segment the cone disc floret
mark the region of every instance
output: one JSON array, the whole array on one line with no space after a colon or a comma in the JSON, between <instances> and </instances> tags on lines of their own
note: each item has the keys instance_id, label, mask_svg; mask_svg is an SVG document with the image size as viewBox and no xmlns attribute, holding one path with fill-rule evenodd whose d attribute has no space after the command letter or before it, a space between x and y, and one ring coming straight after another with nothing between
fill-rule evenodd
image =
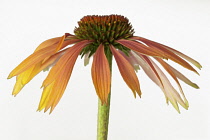
<instances>
[{"instance_id":1,"label":"cone disc floret","mask_svg":"<svg viewBox=\"0 0 210 140\"><path fill-rule=\"evenodd\" d=\"M74 31L75 35L80 39L91 40L93 40L93 43L89 46L91 47L86 47L82 52L83 55L90 51L91 53L92 55L100 44L107 45L111 44L124 52L128 52L130 50L129 49L115 42L115 40L122 39L126 39L133 36L134 32L134 31L129 21L126 17L119 15L107 15L103 16L93 15L91 16L86 16L81 19L78 23L79 27L76 27Z\"/></svg>"}]
</instances>

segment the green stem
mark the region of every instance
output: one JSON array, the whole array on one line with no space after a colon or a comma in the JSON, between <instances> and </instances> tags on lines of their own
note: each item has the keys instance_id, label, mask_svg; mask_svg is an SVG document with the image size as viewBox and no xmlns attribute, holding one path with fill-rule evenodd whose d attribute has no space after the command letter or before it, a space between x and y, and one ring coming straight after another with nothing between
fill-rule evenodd
<instances>
[{"instance_id":1,"label":"green stem","mask_svg":"<svg viewBox=\"0 0 210 140\"><path fill-rule=\"evenodd\" d=\"M108 132L109 115L110 105L110 96L109 94L107 105L106 104L102 105L100 100L99 98L98 105L98 119L97 134L97 140L107 140Z\"/></svg>"},{"instance_id":2,"label":"green stem","mask_svg":"<svg viewBox=\"0 0 210 140\"><path fill-rule=\"evenodd\" d=\"M107 104L103 104L102 106L102 104L99 98L98 102L98 118L97 133L97 140L107 140L108 132L109 117L110 103L111 91L110 94L109 93ZM111 53L106 53L107 58L109 63L110 68L110 72L112 68L112 57Z\"/></svg>"}]
</instances>

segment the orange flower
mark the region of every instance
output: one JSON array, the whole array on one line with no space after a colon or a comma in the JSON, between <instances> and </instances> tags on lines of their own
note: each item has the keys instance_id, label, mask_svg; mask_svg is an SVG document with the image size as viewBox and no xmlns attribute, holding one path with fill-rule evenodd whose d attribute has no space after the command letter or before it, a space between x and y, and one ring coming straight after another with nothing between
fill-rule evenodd
<instances>
[{"instance_id":1,"label":"orange flower","mask_svg":"<svg viewBox=\"0 0 210 140\"><path fill-rule=\"evenodd\" d=\"M141 67L151 80L161 88L165 95L167 103L170 102L179 113L178 103L179 104L186 109L188 109L188 102L184 94L179 81L180 80L193 87L198 88L196 84L192 82L181 73L166 62L165 60L169 59L190 70L198 74L198 72L188 63L190 63L200 69L201 65L195 60L176 50L169 47L142 37L134 36L134 31L127 18L119 15L111 15L109 16L85 16L78 22L79 26L74 30L75 36L67 33L61 37L59 37L47 40L40 44L34 52L22 62L10 73L9 78L16 76L16 83L13 90L13 95L16 96L25 85L37 74L52 67L48 75L42 84L43 92L38 109L40 112L43 108L46 112L49 108L51 113L60 100L65 90L73 69L76 60L79 55L84 56L85 64L86 66L93 55L92 72L92 79L98 96L103 103L107 103L107 99L110 92L111 80L110 67L107 59L109 55L114 56L120 72L125 82L132 91L136 98L136 93L141 97L140 85L136 73ZM179 92L174 88L164 73L155 62L156 61L161 64L163 67L179 86ZM66 47L71 44L73 46Z\"/></svg>"}]
</instances>

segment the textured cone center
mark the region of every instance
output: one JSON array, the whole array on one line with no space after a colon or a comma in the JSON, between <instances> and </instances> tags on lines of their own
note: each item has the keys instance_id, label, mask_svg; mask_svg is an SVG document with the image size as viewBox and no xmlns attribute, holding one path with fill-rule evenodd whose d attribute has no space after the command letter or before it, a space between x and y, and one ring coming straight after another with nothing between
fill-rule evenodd
<instances>
[{"instance_id":1,"label":"textured cone center","mask_svg":"<svg viewBox=\"0 0 210 140\"><path fill-rule=\"evenodd\" d=\"M123 16L118 15L100 16L94 15L92 16L86 16L81 19L78 23L79 27L76 27L74 31L75 35L79 38L89 40L94 40L94 42L100 44L100 43L107 44L113 44L114 40L120 39L123 38L125 39L129 37L133 36L134 32L130 23L129 24L129 20Z\"/></svg>"}]
</instances>

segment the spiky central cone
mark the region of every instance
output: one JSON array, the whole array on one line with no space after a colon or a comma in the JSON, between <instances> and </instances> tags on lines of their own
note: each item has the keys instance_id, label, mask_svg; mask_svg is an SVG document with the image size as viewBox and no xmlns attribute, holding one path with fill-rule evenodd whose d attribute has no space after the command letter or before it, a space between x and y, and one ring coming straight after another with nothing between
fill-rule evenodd
<instances>
[{"instance_id":1,"label":"spiky central cone","mask_svg":"<svg viewBox=\"0 0 210 140\"><path fill-rule=\"evenodd\" d=\"M81 19L78 23L79 27L76 27L74 31L75 35L80 38L83 39L94 40L94 42L106 44L112 44L114 41L115 40L122 38L126 39L127 38L133 36L134 31L132 28L131 24L130 24L128 19L122 16L118 15L100 16L95 15L91 16L86 16Z\"/></svg>"},{"instance_id":2,"label":"spiky central cone","mask_svg":"<svg viewBox=\"0 0 210 140\"><path fill-rule=\"evenodd\" d=\"M86 16L81 19L78 23L79 27L76 27L74 31L75 35L80 39L90 40L94 41L90 45L84 48L81 53L82 56L87 53L91 53L88 55L90 56L95 53L95 52L100 44L103 44L105 47L106 56L110 52L108 47L106 47L110 44L111 44L116 48L120 49L122 51L126 54L131 50L115 42L115 40L122 39L126 39L133 36L134 32L134 31L129 21L126 17L119 15L108 15L102 16L94 15L92 16Z\"/></svg>"}]
</instances>

